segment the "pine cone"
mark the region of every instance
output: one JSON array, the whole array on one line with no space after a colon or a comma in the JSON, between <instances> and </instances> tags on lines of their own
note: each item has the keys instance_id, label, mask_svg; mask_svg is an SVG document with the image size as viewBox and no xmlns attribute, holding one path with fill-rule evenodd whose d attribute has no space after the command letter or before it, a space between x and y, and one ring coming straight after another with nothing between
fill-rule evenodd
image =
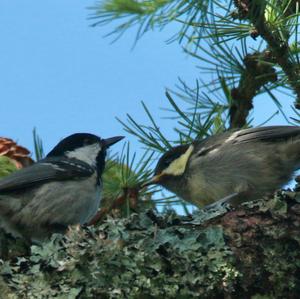
<instances>
[{"instance_id":1,"label":"pine cone","mask_svg":"<svg viewBox=\"0 0 300 299\"><path fill-rule=\"evenodd\" d=\"M30 151L23 147L18 145L13 140L8 138L0 137L0 156L4 156L8 157L13 161L17 168L22 168L30 165L34 163L33 159L29 156L30 152Z\"/></svg>"}]
</instances>

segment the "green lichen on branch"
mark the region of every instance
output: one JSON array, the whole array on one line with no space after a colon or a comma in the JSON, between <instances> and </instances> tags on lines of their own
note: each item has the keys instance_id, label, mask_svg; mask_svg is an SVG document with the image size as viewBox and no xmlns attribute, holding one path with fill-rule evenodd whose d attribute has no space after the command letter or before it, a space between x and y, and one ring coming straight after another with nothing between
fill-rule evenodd
<instances>
[{"instance_id":1,"label":"green lichen on branch","mask_svg":"<svg viewBox=\"0 0 300 299\"><path fill-rule=\"evenodd\" d=\"M145 213L135 214L126 219L116 219L110 218L99 226L82 228L72 227L66 236L54 235L50 241L40 246L31 246L31 252L29 256L16 257L2 262L1 269L2 276L1 289L7 298L227 298L286 298L297 298L300 290L300 207L296 193L281 194L268 201L259 201L213 218L209 214L201 213L192 217L185 217L174 214L157 215L150 210Z\"/></svg>"}]
</instances>

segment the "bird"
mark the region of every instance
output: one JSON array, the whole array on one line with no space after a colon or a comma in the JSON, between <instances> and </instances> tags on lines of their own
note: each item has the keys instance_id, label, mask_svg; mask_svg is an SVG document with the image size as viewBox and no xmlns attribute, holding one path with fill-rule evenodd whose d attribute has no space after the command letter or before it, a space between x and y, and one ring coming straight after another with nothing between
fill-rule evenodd
<instances>
[{"instance_id":1,"label":"bird","mask_svg":"<svg viewBox=\"0 0 300 299\"><path fill-rule=\"evenodd\" d=\"M100 205L102 184L101 177L105 167L105 160L107 149L125 137L119 136L103 139L95 135L87 133L75 133L63 139L42 159L30 166L23 168L0 180L0 223L2 228L16 237L20 237L37 243L48 238L54 233L65 233L69 225L78 224L82 225L87 223L96 213Z\"/></svg>"},{"instance_id":2,"label":"bird","mask_svg":"<svg viewBox=\"0 0 300 299\"><path fill-rule=\"evenodd\" d=\"M195 140L189 144L185 144L174 147L163 154L158 161L152 178L143 185L159 184L183 199L202 209L217 210L224 206L235 207L246 201L250 201L269 196L275 191L291 180L295 171L300 168L300 126L266 126L264 127L250 128L228 131L214 135L202 140Z\"/></svg>"}]
</instances>

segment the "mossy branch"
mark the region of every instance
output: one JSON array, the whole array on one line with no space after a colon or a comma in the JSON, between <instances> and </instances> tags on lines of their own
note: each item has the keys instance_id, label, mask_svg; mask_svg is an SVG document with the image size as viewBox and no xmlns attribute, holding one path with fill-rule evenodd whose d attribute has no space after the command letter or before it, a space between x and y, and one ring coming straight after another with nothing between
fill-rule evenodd
<instances>
[{"instance_id":1,"label":"mossy branch","mask_svg":"<svg viewBox=\"0 0 300 299\"><path fill-rule=\"evenodd\" d=\"M2 261L0 269L2 275L1 288L7 298L165 298L261 298L256 295L265 298L299 298L300 284L300 213L299 194L292 192L279 194L269 201L261 200L222 215L216 215L201 213L192 217L185 217L174 214L158 215L150 210L146 213L136 214L126 219L110 219L98 226L81 228L72 226L66 236L54 235L50 241L39 246L31 246L31 254Z\"/></svg>"}]
</instances>

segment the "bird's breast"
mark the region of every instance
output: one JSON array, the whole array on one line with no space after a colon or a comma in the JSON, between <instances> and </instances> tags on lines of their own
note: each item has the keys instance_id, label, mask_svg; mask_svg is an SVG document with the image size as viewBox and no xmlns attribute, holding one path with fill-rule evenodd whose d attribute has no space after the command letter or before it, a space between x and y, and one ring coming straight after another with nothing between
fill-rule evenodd
<instances>
[{"instance_id":1,"label":"bird's breast","mask_svg":"<svg viewBox=\"0 0 300 299\"><path fill-rule=\"evenodd\" d=\"M198 174L199 175L194 175L190 177L190 178L187 182L187 192L188 190L186 200L187 200L196 205L199 207L203 207L204 206L212 203L216 201L214 191L215 186L210 186L210 185L206 180L206 179Z\"/></svg>"}]
</instances>

